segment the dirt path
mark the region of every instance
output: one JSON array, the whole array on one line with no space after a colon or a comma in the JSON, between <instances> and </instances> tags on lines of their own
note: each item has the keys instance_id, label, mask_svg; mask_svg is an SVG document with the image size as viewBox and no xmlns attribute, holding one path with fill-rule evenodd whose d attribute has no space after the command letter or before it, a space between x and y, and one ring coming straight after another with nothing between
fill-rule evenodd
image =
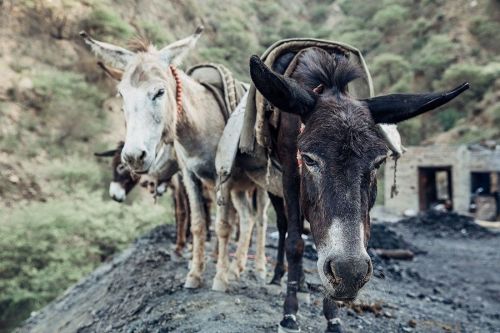
<instances>
[{"instance_id":1,"label":"dirt path","mask_svg":"<svg viewBox=\"0 0 500 333\"><path fill-rule=\"evenodd\" d=\"M163 226L155 229L109 263L102 266L87 278L67 291L64 295L28 320L18 332L258 332L277 332L277 324L281 317L283 297L279 289L260 284L250 271L244 274L240 282L233 282L230 291L224 294L211 291L210 286L214 273L214 263L210 260L205 277L205 286L199 290L184 290L182 286L188 260L175 258L171 251L174 236L172 227ZM362 292L358 304L371 304L375 306L358 306L340 311L346 332L500 332L500 252L498 248L499 237L467 239L460 235L452 238L434 238L422 235L410 226L396 225L389 227L395 230L414 246L427 251L410 262L381 262L375 267L376 275ZM325 325L321 305L322 297L319 291L311 291L309 304L304 298L300 306L299 317L303 332L323 332ZM317 290L319 285L314 261L305 259L307 278L313 290ZM269 239L268 256L275 258L274 240Z\"/></svg>"}]
</instances>

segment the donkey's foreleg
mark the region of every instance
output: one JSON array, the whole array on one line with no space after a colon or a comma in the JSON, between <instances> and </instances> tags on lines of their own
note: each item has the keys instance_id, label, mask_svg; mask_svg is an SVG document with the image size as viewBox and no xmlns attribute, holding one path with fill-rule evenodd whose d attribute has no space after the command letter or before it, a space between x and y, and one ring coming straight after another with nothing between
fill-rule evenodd
<instances>
[{"instance_id":1,"label":"donkey's foreleg","mask_svg":"<svg viewBox=\"0 0 500 333\"><path fill-rule=\"evenodd\" d=\"M323 309L324 315L327 321L327 327L324 333L342 333L340 317L339 319L338 314L338 309L337 305L334 300L326 296L323 300Z\"/></svg>"},{"instance_id":2,"label":"donkey's foreleg","mask_svg":"<svg viewBox=\"0 0 500 333\"><path fill-rule=\"evenodd\" d=\"M285 273L284 257L285 255L285 240L287 229L287 222L285 214L284 205L283 199L270 193L268 193L271 202L275 210L276 214L276 218L279 235L277 255L277 260L276 265L274 271L274 275L270 283L276 285L281 285L281 280Z\"/></svg>"},{"instance_id":3,"label":"donkey's foreleg","mask_svg":"<svg viewBox=\"0 0 500 333\"><path fill-rule=\"evenodd\" d=\"M227 198L223 205L217 205L216 216L216 226L215 226L217 238L218 256L216 268L216 274L213 283L212 289L216 291L226 291L228 286L228 277L229 261L228 244L232 229L232 222L231 217L235 215L232 212L234 208L231 203L229 191L226 184L222 185L220 190L223 198Z\"/></svg>"},{"instance_id":4,"label":"donkey's foreleg","mask_svg":"<svg viewBox=\"0 0 500 333\"><path fill-rule=\"evenodd\" d=\"M256 193L256 203L257 207L256 212L256 231L257 235L256 240L256 248L255 269L258 277L264 282L266 278L266 261L265 246L266 242L267 220L267 211L269 207L269 199L266 192L262 188L257 188Z\"/></svg>"},{"instance_id":5,"label":"donkey's foreleg","mask_svg":"<svg viewBox=\"0 0 500 333\"><path fill-rule=\"evenodd\" d=\"M286 242L285 240L286 257L288 262L288 274L287 291L284 304L284 316L279 327L279 332L299 332L300 330L296 316L299 307L297 294L300 290L300 286L303 281L302 259L304 250L304 241L302 237L303 221L300 210L299 202L300 180L297 170L286 170L285 168L283 175L284 198L286 203L288 221Z\"/></svg>"},{"instance_id":6,"label":"donkey's foreleg","mask_svg":"<svg viewBox=\"0 0 500 333\"><path fill-rule=\"evenodd\" d=\"M205 245L206 235L205 221L207 212L204 209L201 183L194 174L186 170L183 170L183 179L189 201L191 222L191 231L193 242L193 252L191 266L184 287L187 288L199 288L202 283L202 274L204 270Z\"/></svg>"},{"instance_id":7,"label":"donkey's foreleg","mask_svg":"<svg viewBox=\"0 0 500 333\"><path fill-rule=\"evenodd\" d=\"M253 227L255 223L254 215L252 213L251 198L247 198L247 191L232 191L231 194L232 199L239 216L240 235L234 261L231 264L230 269L230 273L232 277L239 279L240 273L244 271L246 265L249 246L252 234Z\"/></svg>"}]
</instances>

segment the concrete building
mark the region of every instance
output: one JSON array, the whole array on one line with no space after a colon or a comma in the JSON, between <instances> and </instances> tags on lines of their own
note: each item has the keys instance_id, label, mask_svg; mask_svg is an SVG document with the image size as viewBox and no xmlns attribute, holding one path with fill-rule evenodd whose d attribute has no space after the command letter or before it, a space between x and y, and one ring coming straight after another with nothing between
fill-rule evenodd
<instances>
[{"instance_id":1,"label":"concrete building","mask_svg":"<svg viewBox=\"0 0 500 333\"><path fill-rule=\"evenodd\" d=\"M399 194L391 199L391 188L394 177L394 163L390 160L386 163L385 172L385 205L388 210L395 213L401 213L409 209L419 212L439 205L444 206L461 213L469 213L471 209L478 219L495 220L499 219L500 165L500 145L491 144L487 145L438 145L409 147L406 153L398 160L397 169L397 187Z\"/></svg>"}]
</instances>

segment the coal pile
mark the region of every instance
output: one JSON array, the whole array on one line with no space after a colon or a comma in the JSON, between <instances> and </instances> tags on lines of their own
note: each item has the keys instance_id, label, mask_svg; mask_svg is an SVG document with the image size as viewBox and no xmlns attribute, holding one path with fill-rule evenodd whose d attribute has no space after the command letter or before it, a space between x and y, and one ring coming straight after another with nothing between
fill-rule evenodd
<instances>
[{"instance_id":1,"label":"coal pile","mask_svg":"<svg viewBox=\"0 0 500 333\"><path fill-rule=\"evenodd\" d=\"M481 238L493 237L495 234L486 228L475 223L473 218L468 216L462 215L455 212L444 212L431 210L412 217L411 217L401 221L401 223L412 228L416 229L420 232L429 232L435 237L441 238L444 237L452 237Z\"/></svg>"},{"instance_id":2,"label":"coal pile","mask_svg":"<svg viewBox=\"0 0 500 333\"><path fill-rule=\"evenodd\" d=\"M402 249L411 249L414 247L407 242L404 238L393 230L386 224L371 224L371 234L370 239L368 245L369 248L378 249L385 249L389 250Z\"/></svg>"}]
</instances>

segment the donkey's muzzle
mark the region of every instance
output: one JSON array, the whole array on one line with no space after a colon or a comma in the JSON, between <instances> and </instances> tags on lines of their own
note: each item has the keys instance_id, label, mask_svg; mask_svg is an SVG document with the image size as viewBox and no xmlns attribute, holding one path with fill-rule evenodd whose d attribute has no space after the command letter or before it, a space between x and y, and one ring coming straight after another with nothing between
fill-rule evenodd
<instances>
[{"instance_id":1,"label":"donkey's muzzle","mask_svg":"<svg viewBox=\"0 0 500 333\"><path fill-rule=\"evenodd\" d=\"M372 272L372 266L371 261L368 255L362 255L358 257L353 257L339 258L331 257L325 261L324 268L324 272L334 292L332 296L338 299L352 299L356 297L357 293L370 279Z\"/></svg>"},{"instance_id":2,"label":"donkey's muzzle","mask_svg":"<svg viewBox=\"0 0 500 333\"><path fill-rule=\"evenodd\" d=\"M122 161L129 166L130 169L137 172L138 171L146 171L148 170L144 170L145 165L145 161L147 160L148 155L146 151L147 150L139 149L131 149L125 150L125 148L122 152Z\"/></svg>"}]
</instances>

